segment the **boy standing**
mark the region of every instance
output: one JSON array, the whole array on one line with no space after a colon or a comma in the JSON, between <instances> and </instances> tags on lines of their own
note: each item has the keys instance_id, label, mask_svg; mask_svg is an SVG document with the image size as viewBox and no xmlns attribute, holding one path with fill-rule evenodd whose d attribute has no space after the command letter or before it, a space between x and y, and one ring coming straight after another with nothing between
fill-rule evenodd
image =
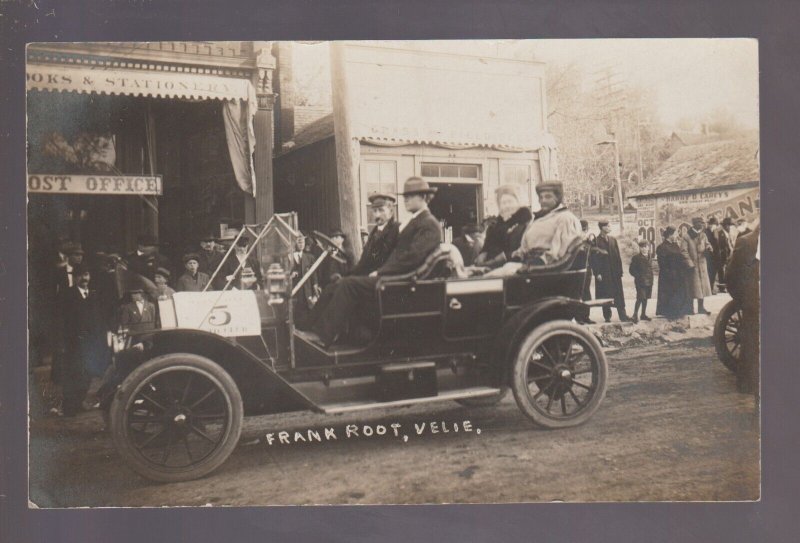
<instances>
[{"instance_id":1,"label":"boy standing","mask_svg":"<svg viewBox=\"0 0 800 543\"><path fill-rule=\"evenodd\" d=\"M650 321L651 319L646 315L647 303L652 294L653 276L652 263L649 254L649 242L643 240L638 242L639 248L639 253L633 256L631 262L629 269L630 274L634 277L637 296L632 319L633 323L637 323L639 319L638 314L639 308L641 305L641 321Z\"/></svg>"},{"instance_id":2,"label":"boy standing","mask_svg":"<svg viewBox=\"0 0 800 543\"><path fill-rule=\"evenodd\" d=\"M199 271L199 263L200 259L198 255L194 253L190 253L182 257L186 271L178 280L176 287L177 292L201 292L209 282L209 276L205 273Z\"/></svg>"}]
</instances>

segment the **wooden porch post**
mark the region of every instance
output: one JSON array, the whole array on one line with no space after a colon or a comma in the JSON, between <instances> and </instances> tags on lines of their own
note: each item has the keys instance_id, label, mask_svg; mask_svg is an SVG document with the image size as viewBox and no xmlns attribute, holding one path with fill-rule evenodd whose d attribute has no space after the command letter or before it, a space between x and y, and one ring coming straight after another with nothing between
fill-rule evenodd
<instances>
[{"instance_id":1,"label":"wooden porch post","mask_svg":"<svg viewBox=\"0 0 800 543\"><path fill-rule=\"evenodd\" d=\"M272 159L273 155L274 128L273 111L275 100L272 84L275 67L275 59L270 52L271 44L267 42L262 42L255 52L255 64L254 83L256 90L258 108L254 118L254 129L256 145L254 155L254 168L256 188L256 195L248 197L245 212L247 222L264 223L273 215L274 211Z\"/></svg>"},{"instance_id":2,"label":"wooden porch post","mask_svg":"<svg viewBox=\"0 0 800 543\"><path fill-rule=\"evenodd\" d=\"M356 258L360 257L361 243L359 223L360 197L358 188L360 156L360 142L354 139L349 120L349 101L348 82L345 73L345 44L332 42L330 46L334 129L338 184L338 196L340 227L351 242Z\"/></svg>"}]
</instances>

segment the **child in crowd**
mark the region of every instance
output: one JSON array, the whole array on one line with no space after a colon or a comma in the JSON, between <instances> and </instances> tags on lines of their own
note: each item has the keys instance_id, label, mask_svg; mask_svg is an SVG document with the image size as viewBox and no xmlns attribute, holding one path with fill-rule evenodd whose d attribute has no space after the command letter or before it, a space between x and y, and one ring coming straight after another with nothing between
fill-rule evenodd
<instances>
[{"instance_id":1,"label":"child in crowd","mask_svg":"<svg viewBox=\"0 0 800 543\"><path fill-rule=\"evenodd\" d=\"M630 264L629 271L634 278L637 295L632 320L635 324L639 319L639 308L641 305L641 321L650 321L651 319L646 315L647 303L652 294L653 276L652 262L650 256L650 246L649 242L643 240L638 242L639 248L639 253L633 256Z\"/></svg>"}]
</instances>

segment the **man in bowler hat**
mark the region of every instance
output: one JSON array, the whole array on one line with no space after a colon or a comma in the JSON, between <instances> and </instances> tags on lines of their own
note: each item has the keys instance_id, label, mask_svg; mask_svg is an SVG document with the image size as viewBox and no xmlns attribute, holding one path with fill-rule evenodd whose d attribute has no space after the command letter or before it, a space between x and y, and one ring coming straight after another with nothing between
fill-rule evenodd
<instances>
[{"instance_id":1,"label":"man in bowler hat","mask_svg":"<svg viewBox=\"0 0 800 543\"><path fill-rule=\"evenodd\" d=\"M427 208L436 190L420 177L411 177L405 181L403 195L405 207L410 214L398 227L399 232L397 244L385 263L367 276L346 276L332 285L334 289L329 303L323 308L319 303L313 328L325 346L331 346L347 328L348 320L358 307L370 314L375 304L375 287L380 277L404 274L414 270L421 265L432 251L436 249L441 241L441 231L439 222Z\"/></svg>"}]
</instances>

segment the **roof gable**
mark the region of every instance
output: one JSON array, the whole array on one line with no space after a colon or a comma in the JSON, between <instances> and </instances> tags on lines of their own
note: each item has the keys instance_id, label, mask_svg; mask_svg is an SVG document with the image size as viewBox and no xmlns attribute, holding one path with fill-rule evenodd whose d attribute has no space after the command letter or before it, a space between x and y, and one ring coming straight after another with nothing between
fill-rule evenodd
<instances>
[{"instance_id":1,"label":"roof gable","mask_svg":"<svg viewBox=\"0 0 800 543\"><path fill-rule=\"evenodd\" d=\"M679 149L648 179L646 183L627 195L631 197L727 186L750 182L758 182L760 179L758 154L759 146L758 138L750 136L736 139L686 146Z\"/></svg>"}]
</instances>

